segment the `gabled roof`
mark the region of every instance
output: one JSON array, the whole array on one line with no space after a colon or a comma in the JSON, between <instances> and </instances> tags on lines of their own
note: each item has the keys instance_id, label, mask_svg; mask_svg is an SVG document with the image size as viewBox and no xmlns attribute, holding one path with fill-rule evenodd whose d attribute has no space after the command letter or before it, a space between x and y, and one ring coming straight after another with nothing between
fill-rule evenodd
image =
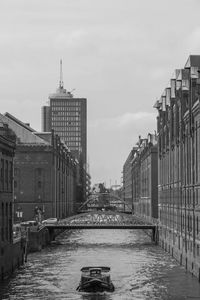
<instances>
[{"instance_id":1,"label":"gabled roof","mask_svg":"<svg viewBox=\"0 0 200 300\"><path fill-rule=\"evenodd\" d=\"M200 67L200 55L190 55L185 65L185 68L196 67Z\"/></svg>"},{"instance_id":2,"label":"gabled roof","mask_svg":"<svg viewBox=\"0 0 200 300\"><path fill-rule=\"evenodd\" d=\"M36 136L35 131L30 127L16 118L11 115L7 113L7 115L4 115L0 114L0 122L7 124L12 131L16 134L17 142L17 143L34 144L44 144L48 145L51 144L38 136Z\"/></svg>"},{"instance_id":3,"label":"gabled roof","mask_svg":"<svg viewBox=\"0 0 200 300\"><path fill-rule=\"evenodd\" d=\"M32 132L36 132L36 130L35 130L28 125L30 124L27 124L21 121L9 113L7 111L4 115L8 118L12 120L16 123L23 127Z\"/></svg>"}]
</instances>

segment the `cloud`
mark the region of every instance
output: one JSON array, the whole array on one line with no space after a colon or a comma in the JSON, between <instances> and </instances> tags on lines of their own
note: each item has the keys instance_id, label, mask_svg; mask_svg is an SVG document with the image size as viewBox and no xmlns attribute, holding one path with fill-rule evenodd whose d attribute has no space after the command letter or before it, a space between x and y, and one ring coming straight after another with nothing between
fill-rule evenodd
<instances>
[{"instance_id":1,"label":"cloud","mask_svg":"<svg viewBox=\"0 0 200 300\"><path fill-rule=\"evenodd\" d=\"M66 32L62 32L58 34L55 40L55 43L56 47L61 48L59 47L64 47L64 48L81 46L81 44L83 44L88 34L86 30L79 28L77 29L72 31Z\"/></svg>"},{"instance_id":2,"label":"cloud","mask_svg":"<svg viewBox=\"0 0 200 300\"><path fill-rule=\"evenodd\" d=\"M156 125L156 113L151 113L144 111L132 113L128 112L114 117L100 118L94 121L89 121L88 132L88 145L90 161L91 165L92 177L93 182L104 181L105 179L108 183L109 178L117 179L118 183L119 183L122 167L132 148L138 142L138 136L147 137L147 134L154 132Z\"/></svg>"},{"instance_id":3,"label":"cloud","mask_svg":"<svg viewBox=\"0 0 200 300\"><path fill-rule=\"evenodd\" d=\"M95 130L99 129L108 131L114 131L118 130L122 131L126 131L130 129L132 130L134 128L139 128L144 126L148 123L155 119L156 113L144 112L131 113L127 112L127 113L115 117L98 119L89 123L89 127L91 130Z\"/></svg>"},{"instance_id":4,"label":"cloud","mask_svg":"<svg viewBox=\"0 0 200 300\"><path fill-rule=\"evenodd\" d=\"M187 48L188 47L192 54L196 54L197 52L197 55L200 51L200 26L199 26L194 29L193 30L187 38L186 41L187 46L188 44Z\"/></svg>"},{"instance_id":5,"label":"cloud","mask_svg":"<svg viewBox=\"0 0 200 300\"><path fill-rule=\"evenodd\" d=\"M59 59L63 58L63 69L65 88L76 87L75 95L88 98L88 150L91 160L92 175L96 179L104 177L113 178L120 175L121 168L131 149L137 141L139 135L144 137L156 129L156 112L152 113L152 106L156 98L160 96L175 68L183 67L189 53L194 54L200 53L200 31L199 16L200 0L194 0L142 1L125 0L125 6L123 0L98 1L86 0L42 0L3 0L1 4L0 17L0 44L1 48L0 67L0 95L2 112L9 111L20 119L26 118L36 130L40 127L40 108L48 98L48 94L55 90L59 77ZM30 110L30 101L33 103Z\"/></svg>"}]
</instances>

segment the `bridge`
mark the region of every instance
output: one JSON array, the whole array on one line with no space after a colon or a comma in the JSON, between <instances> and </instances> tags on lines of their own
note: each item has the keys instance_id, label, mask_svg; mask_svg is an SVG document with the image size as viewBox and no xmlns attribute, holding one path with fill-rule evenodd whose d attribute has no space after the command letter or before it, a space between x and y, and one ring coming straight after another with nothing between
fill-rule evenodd
<instances>
[{"instance_id":1,"label":"bridge","mask_svg":"<svg viewBox=\"0 0 200 300\"><path fill-rule=\"evenodd\" d=\"M132 208L128 203L123 200L125 199L120 198L115 191L111 191L113 192L104 192L98 193L96 192L90 195L86 201L79 207L78 206L78 211L79 213L84 212L96 210L103 210L101 209L110 210L114 210L114 211L130 213L132 212Z\"/></svg>"},{"instance_id":2,"label":"bridge","mask_svg":"<svg viewBox=\"0 0 200 300\"><path fill-rule=\"evenodd\" d=\"M152 230L152 237L151 235L153 241L157 242L158 236L158 228L156 224L150 223L144 220L133 215L118 212L114 211L89 211L87 212L72 216L68 218L60 220L55 224L47 224L46 226L49 230L51 235L55 229L71 230L78 229L135 229Z\"/></svg>"}]
</instances>

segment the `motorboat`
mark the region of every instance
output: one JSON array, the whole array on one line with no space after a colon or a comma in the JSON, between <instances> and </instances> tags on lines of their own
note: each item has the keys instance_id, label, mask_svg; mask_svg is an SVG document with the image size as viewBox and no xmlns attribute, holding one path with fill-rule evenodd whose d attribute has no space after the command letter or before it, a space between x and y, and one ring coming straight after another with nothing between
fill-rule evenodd
<instances>
[{"instance_id":1,"label":"motorboat","mask_svg":"<svg viewBox=\"0 0 200 300\"><path fill-rule=\"evenodd\" d=\"M83 292L105 292L103 291L113 292L114 290L114 286L110 278L110 267L104 267L100 266L96 267L95 266L91 267L84 267L81 269L82 275L81 273L81 278L79 286L77 288L78 291Z\"/></svg>"},{"instance_id":2,"label":"motorboat","mask_svg":"<svg viewBox=\"0 0 200 300\"><path fill-rule=\"evenodd\" d=\"M58 220L57 218L49 218L47 219L42 221L42 224L45 225L53 225L57 224Z\"/></svg>"}]
</instances>

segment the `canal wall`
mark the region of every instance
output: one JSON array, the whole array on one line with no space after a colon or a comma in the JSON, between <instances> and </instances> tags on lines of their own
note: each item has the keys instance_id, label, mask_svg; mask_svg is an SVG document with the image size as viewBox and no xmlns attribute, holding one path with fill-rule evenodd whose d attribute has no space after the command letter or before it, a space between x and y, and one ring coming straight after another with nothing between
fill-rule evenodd
<instances>
[{"instance_id":1,"label":"canal wall","mask_svg":"<svg viewBox=\"0 0 200 300\"><path fill-rule=\"evenodd\" d=\"M2 260L0 256L0 280L4 280L10 277L16 268L18 268L24 263L25 259L25 239L21 237L18 237L13 239L13 243L5 245L4 249L3 258Z\"/></svg>"},{"instance_id":2,"label":"canal wall","mask_svg":"<svg viewBox=\"0 0 200 300\"><path fill-rule=\"evenodd\" d=\"M160 223L158 219L143 215L135 214L139 218L143 218L146 222L151 223L157 225L158 230L156 230L156 235L154 240L157 244L174 258L176 259L179 264L185 267L186 271L190 272L193 275L198 278L200 283L200 242L196 239L195 244L192 239L187 236L183 235L176 231L171 229Z\"/></svg>"},{"instance_id":3,"label":"canal wall","mask_svg":"<svg viewBox=\"0 0 200 300\"><path fill-rule=\"evenodd\" d=\"M2 251L5 253L0 253L0 281L7 279L11 276L15 269L19 268L22 265L27 261L27 255L33 252L40 251L49 244L53 240L54 240L56 236L60 234L64 230L55 230L54 232L50 232L45 226L34 226L31 228L27 228L26 234L25 236L25 232L19 234L17 237L13 238L13 243L5 245Z\"/></svg>"},{"instance_id":4,"label":"canal wall","mask_svg":"<svg viewBox=\"0 0 200 300\"><path fill-rule=\"evenodd\" d=\"M28 253L34 252L37 251L41 251L41 249L48 245L51 241L50 236L48 229L44 226L41 226L37 227L29 228L28 233Z\"/></svg>"},{"instance_id":5,"label":"canal wall","mask_svg":"<svg viewBox=\"0 0 200 300\"><path fill-rule=\"evenodd\" d=\"M193 246L193 242L189 240L184 238L184 237L164 226L160 225L159 228L159 245L167 252L178 261L181 265L185 267L186 271L188 271L193 275L197 277L200 283L200 268L199 253L196 253L195 249Z\"/></svg>"},{"instance_id":6,"label":"canal wall","mask_svg":"<svg viewBox=\"0 0 200 300\"><path fill-rule=\"evenodd\" d=\"M185 267L186 271L188 271L198 278L198 279L200 283L200 267L199 254L196 250L193 244L193 243L194 242L184 238L184 237L164 226L160 225L159 228L159 244L163 249L174 257L180 264L181 265Z\"/></svg>"},{"instance_id":7,"label":"canal wall","mask_svg":"<svg viewBox=\"0 0 200 300\"><path fill-rule=\"evenodd\" d=\"M44 226L40 226L38 227L34 227L29 229L28 236L28 253L34 252L36 251L40 251L45 247L51 243L55 238L57 236L65 230L61 229L55 229L51 231L49 230Z\"/></svg>"}]
</instances>

